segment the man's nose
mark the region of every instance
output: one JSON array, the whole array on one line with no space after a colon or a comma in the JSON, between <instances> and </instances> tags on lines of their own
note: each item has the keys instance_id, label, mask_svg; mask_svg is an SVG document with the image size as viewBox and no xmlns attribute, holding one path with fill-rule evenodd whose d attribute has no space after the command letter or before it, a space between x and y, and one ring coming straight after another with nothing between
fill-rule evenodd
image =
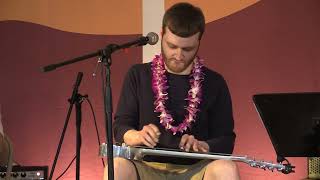
<instances>
[{"instance_id":1,"label":"man's nose","mask_svg":"<svg viewBox=\"0 0 320 180\"><path fill-rule=\"evenodd\" d=\"M183 58L183 53L182 49L177 49L176 56L177 61L178 60L182 60Z\"/></svg>"}]
</instances>

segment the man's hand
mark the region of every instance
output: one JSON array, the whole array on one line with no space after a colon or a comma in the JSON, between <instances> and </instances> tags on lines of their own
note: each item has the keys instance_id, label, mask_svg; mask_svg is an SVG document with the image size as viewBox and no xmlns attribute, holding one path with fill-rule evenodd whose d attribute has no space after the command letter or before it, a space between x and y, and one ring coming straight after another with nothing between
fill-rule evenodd
<instances>
[{"instance_id":1,"label":"man's hand","mask_svg":"<svg viewBox=\"0 0 320 180\"><path fill-rule=\"evenodd\" d=\"M160 132L158 128L153 124L149 124L149 125L144 126L142 130L139 131L135 130L131 130L127 131L124 135L124 141L127 145L134 146L141 145L145 145L152 148L156 146L159 141Z\"/></svg>"},{"instance_id":2,"label":"man's hand","mask_svg":"<svg viewBox=\"0 0 320 180\"><path fill-rule=\"evenodd\" d=\"M197 152L208 152L209 150L209 145L204 141L200 141L196 139L195 138L193 135L184 134L182 137L179 145L180 149L184 150L188 152L191 150Z\"/></svg>"}]
</instances>

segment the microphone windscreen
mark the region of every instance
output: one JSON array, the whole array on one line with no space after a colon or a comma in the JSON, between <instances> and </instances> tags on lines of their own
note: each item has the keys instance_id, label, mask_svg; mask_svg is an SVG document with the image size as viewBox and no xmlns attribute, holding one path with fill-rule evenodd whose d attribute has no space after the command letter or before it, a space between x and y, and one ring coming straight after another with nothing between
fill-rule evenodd
<instances>
[{"instance_id":1,"label":"microphone windscreen","mask_svg":"<svg viewBox=\"0 0 320 180\"><path fill-rule=\"evenodd\" d=\"M158 35L157 34L153 32L149 32L147 35L148 41L147 43L151 45L153 45L157 43L159 39Z\"/></svg>"}]
</instances>

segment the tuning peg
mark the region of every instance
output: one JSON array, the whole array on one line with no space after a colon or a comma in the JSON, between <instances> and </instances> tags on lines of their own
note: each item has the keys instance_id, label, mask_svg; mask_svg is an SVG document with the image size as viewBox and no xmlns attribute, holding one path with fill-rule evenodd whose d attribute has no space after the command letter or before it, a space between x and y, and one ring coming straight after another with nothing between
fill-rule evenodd
<instances>
[{"instance_id":1,"label":"tuning peg","mask_svg":"<svg viewBox=\"0 0 320 180\"><path fill-rule=\"evenodd\" d=\"M274 171L274 167L270 166L268 166L268 170L269 170L273 172Z\"/></svg>"}]
</instances>

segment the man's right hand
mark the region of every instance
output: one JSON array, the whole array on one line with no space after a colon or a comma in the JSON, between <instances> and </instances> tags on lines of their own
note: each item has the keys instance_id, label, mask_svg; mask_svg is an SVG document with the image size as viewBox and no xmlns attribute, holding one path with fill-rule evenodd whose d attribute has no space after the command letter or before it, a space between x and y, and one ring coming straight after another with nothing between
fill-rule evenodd
<instances>
[{"instance_id":1,"label":"man's right hand","mask_svg":"<svg viewBox=\"0 0 320 180\"><path fill-rule=\"evenodd\" d=\"M188 152L191 150L197 152L208 152L210 148L209 147L208 143L207 143L204 141L200 141L196 139L193 135L184 134L181 139L179 145L180 149L184 150Z\"/></svg>"},{"instance_id":2,"label":"man's right hand","mask_svg":"<svg viewBox=\"0 0 320 180\"><path fill-rule=\"evenodd\" d=\"M135 130L131 130L127 131L124 135L124 141L127 145L131 146L144 145L152 148L156 146L159 141L160 132L158 128L153 124L148 124L150 125L146 125L139 131Z\"/></svg>"}]
</instances>

